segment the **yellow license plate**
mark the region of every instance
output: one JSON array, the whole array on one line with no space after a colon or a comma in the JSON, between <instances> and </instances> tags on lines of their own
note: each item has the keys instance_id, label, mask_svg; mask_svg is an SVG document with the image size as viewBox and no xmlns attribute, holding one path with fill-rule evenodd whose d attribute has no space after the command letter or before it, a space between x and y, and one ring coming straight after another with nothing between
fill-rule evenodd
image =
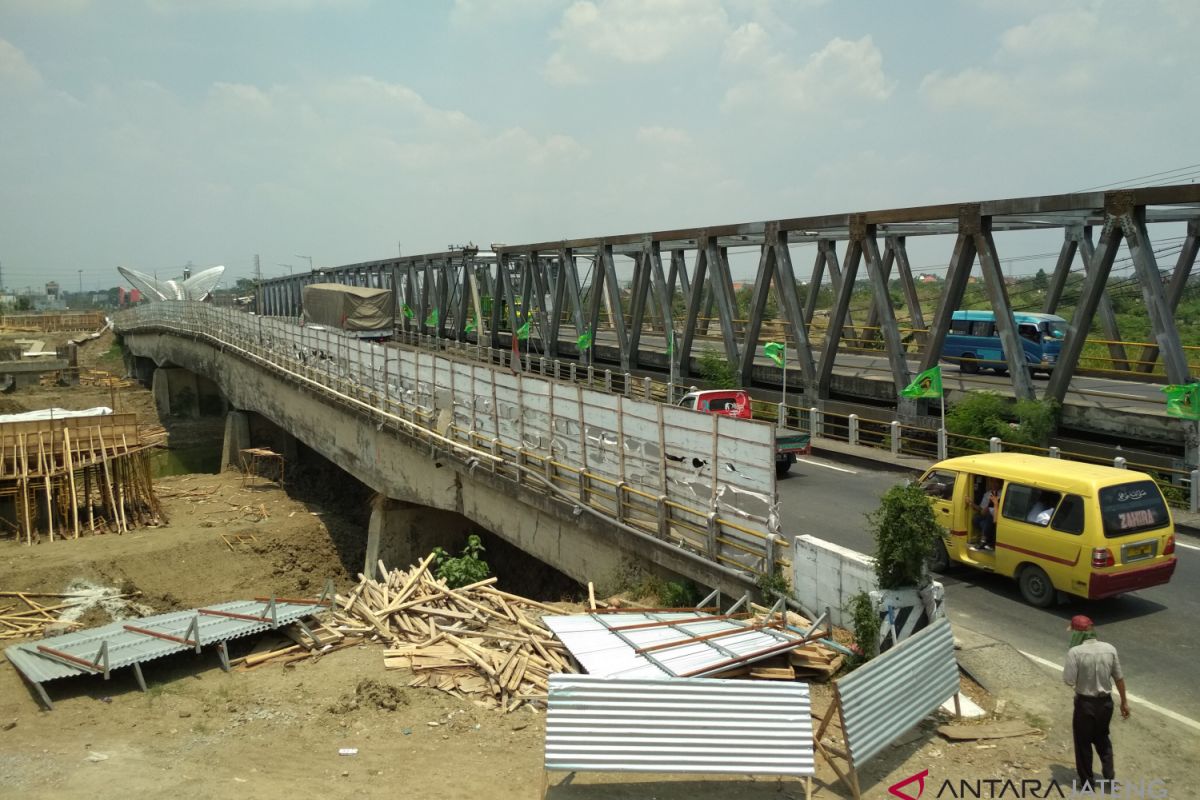
<instances>
[{"instance_id":1,"label":"yellow license plate","mask_svg":"<svg viewBox=\"0 0 1200 800\"><path fill-rule=\"evenodd\" d=\"M1152 556L1153 552L1153 544L1144 544L1142 545L1132 546L1125 548L1125 560L1128 561L1142 559Z\"/></svg>"}]
</instances>

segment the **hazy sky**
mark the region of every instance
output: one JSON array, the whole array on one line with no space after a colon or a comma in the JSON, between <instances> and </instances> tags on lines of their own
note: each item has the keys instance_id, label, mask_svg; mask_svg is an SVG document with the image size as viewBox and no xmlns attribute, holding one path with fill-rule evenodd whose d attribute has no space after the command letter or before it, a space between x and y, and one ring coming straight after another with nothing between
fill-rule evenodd
<instances>
[{"instance_id":1,"label":"hazy sky","mask_svg":"<svg viewBox=\"0 0 1200 800\"><path fill-rule=\"evenodd\" d=\"M116 264L173 277L185 263L227 265L230 277L250 276L256 252L267 276L308 269L307 254L320 266L419 253L469 241L517 243L910 205L1073 191L1169 170L1188 182L1200 173L1180 169L1200 161L1195 47L1200 38L1200 1L1030 2L1019 0L901 3L822 2L815 0L461 0L443 3L355 0L0 0L0 257L5 285L18 289L54 278L70 289L116 286Z\"/></svg>"}]
</instances>

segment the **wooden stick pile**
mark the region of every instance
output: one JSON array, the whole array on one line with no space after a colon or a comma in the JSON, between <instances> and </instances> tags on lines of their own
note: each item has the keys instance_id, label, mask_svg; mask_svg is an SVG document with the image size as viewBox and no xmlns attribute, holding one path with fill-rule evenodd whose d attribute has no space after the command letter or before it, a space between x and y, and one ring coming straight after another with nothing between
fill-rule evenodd
<instances>
[{"instance_id":1,"label":"wooden stick pile","mask_svg":"<svg viewBox=\"0 0 1200 800\"><path fill-rule=\"evenodd\" d=\"M0 591L0 640L40 637L65 633L82 627L82 623L60 620L58 615L64 611L78 605L94 601L94 595L83 596L76 594ZM58 601L45 605L30 598L51 598ZM112 599L126 599L139 596L140 593L116 595Z\"/></svg>"},{"instance_id":2,"label":"wooden stick pile","mask_svg":"<svg viewBox=\"0 0 1200 800\"><path fill-rule=\"evenodd\" d=\"M379 563L380 581L360 576L360 584L346 596L337 595L332 616L339 630L373 635L391 645L384 653L385 669L411 669L416 675L409 685L436 688L488 708L501 708L508 714L530 700L545 700L550 673L577 672L563 647L541 623L538 611L561 614L563 610L494 588L495 577L454 590L428 573L433 554L412 569L388 571Z\"/></svg>"}]
</instances>

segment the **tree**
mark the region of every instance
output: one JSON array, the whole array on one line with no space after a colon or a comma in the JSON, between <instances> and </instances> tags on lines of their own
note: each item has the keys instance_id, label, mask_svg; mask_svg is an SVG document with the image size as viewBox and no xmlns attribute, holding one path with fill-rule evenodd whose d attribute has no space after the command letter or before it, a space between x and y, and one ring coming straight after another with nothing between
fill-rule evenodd
<instances>
[{"instance_id":1,"label":"tree","mask_svg":"<svg viewBox=\"0 0 1200 800\"><path fill-rule=\"evenodd\" d=\"M875 569L879 588L885 590L913 587L923 588L930 580L926 565L935 543L943 535L943 527L937 522L930 500L915 482L892 487L882 498L878 509L867 515L870 528L876 540Z\"/></svg>"}]
</instances>

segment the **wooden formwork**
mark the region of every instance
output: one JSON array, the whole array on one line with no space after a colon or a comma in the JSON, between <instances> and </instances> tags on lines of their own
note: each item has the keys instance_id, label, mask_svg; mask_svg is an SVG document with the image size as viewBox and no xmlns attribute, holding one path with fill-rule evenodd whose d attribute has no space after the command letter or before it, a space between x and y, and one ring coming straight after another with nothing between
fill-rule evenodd
<instances>
[{"instance_id":1,"label":"wooden formwork","mask_svg":"<svg viewBox=\"0 0 1200 800\"><path fill-rule=\"evenodd\" d=\"M166 521L153 489L147 453L149 446L140 438L135 413L71 418L0 423L0 498L13 497L13 521L6 521L19 538L31 544L44 531L52 541L57 536L78 538L82 530L88 533L125 532L135 527Z\"/></svg>"}]
</instances>

